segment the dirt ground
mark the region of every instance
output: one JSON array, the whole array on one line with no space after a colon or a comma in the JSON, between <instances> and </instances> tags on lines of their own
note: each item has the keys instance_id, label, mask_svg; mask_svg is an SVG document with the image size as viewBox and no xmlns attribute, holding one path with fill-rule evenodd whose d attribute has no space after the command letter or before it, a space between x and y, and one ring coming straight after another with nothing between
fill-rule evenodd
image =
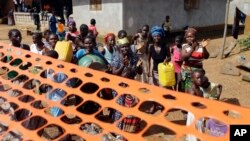
<instances>
[{"instance_id":1,"label":"dirt ground","mask_svg":"<svg viewBox=\"0 0 250 141\"><path fill-rule=\"evenodd\" d=\"M245 56L249 61L250 59L250 50L246 51L240 51L240 47L238 45L233 51L231 55L228 57L224 59L220 59L220 55L216 58L208 58L210 59L204 61L204 67L206 71L206 74L211 82L214 82L222 84L223 88L222 92L221 99L225 98L231 103L243 106L244 107L249 107L250 109L250 90L249 86L250 82L246 82L241 80L242 78L242 74L250 73L243 70L240 70L241 74L240 76L236 76L226 75L220 73L220 70L223 64L227 63L225 62L230 62L234 63L238 55L242 55ZM207 48L210 53L211 54L215 52L216 50L221 48L223 42L223 38L219 38L215 39L211 39ZM8 38L8 30L16 27L14 26L0 25L0 42L2 42L9 43ZM25 43L30 45L32 42L31 36L27 36L26 31L22 28L18 28L22 31L23 39L22 43ZM229 46L230 42L234 40L232 37L227 37L226 47L227 46ZM239 35L239 39L245 38L248 36L244 35ZM149 140L151 140L150 137Z\"/></svg>"}]
</instances>

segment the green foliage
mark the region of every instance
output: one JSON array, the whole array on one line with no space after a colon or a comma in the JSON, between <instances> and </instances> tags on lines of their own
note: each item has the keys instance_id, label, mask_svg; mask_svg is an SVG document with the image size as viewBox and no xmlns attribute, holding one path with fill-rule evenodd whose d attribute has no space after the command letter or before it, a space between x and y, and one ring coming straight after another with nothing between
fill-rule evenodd
<instances>
[{"instance_id":1,"label":"green foliage","mask_svg":"<svg viewBox=\"0 0 250 141\"><path fill-rule=\"evenodd\" d=\"M242 39L238 40L238 43L241 45L239 46L245 47L250 49L250 38L246 38L248 39Z\"/></svg>"}]
</instances>

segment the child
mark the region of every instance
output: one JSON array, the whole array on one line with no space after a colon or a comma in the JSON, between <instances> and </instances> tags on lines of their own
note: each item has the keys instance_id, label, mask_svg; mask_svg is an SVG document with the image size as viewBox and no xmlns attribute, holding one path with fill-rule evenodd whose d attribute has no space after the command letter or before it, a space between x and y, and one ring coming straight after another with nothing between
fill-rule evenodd
<instances>
[{"instance_id":1,"label":"child","mask_svg":"<svg viewBox=\"0 0 250 141\"><path fill-rule=\"evenodd\" d=\"M220 84L209 82L208 78L205 76L204 75L202 86L201 84L200 88L203 93L203 97L206 98L215 100L219 100L222 90L222 85Z\"/></svg>"},{"instance_id":2,"label":"child","mask_svg":"<svg viewBox=\"0 0 250 141\"><path fill-rule=\"evenodd\" d=\"M121 39L127 37L127 32L124 30L120 30L118 33L118 39Z\"/></svg>"},{"instance_id":3,"label":"child","mask_svg":"<svg viewBox=\"0 0 250 141\"><path fill-rule=\"evenodd\" d=\"M180 36L176 36L175 40L175 44L171 49L172 57L171 57L173 65L174 65L176 79L177 81L176 80L175 90L179 91L181 89L180 85L181 87L181 66L183 61L182 60L181 52L182 48L182 46L183 38Z\"/></svg>"},{"instance_id":4,"label":"child","mask_svg":"<svg viewBox=\"0 0 250 141\"><path fill-rule=\"evenodd\" d=\"M169 39L170 31L171 29L170 16L167 15L164 22L163 21L162 28L164 29L165 35L165 39Z\"/></svg>"},{"instance_id":5,"label":"child","mask_svg":"<svg viewBox=\"0 0 250 141\"><path fill-rule=\"evenodd\" d=\"M49 43L51 48L49 49L54 50L56 45L56 44L59 39L57 34L53 33L52 32L49 36Z\"/></svg>"},{"instance_id":6,"label":"child","mask_svg":"<svg viewBox=\"0 0 250 141\"><path fill-rule=\"evenodd\" d=\"M63 23L61 18L58 18L57 29L57 34L58 36L60 41L64 40L65 39L65 35L66 33L64 27L65 27Z\"/></svg>"},{"instance_id":7,"label":"child","mask_svg":"<svg viewBox=\"0 0 250 141\"><path fill-rule=\"evenodd\" d=\"M91 19L90 21L89 30L93 32L93 33L96 38L98 34L95 24L96 26L96 20L95 19Z\"/></svg>"},{"instance_id":8,"label":"child","mask_svg":"<svg viewBox=\"0 0 250 141\"><path fill-rule=\"evenodd\" d=\"M10 31L9 29L8 36L11 43L9 44L12 46L13 46L27 50L30 50L30 47L29 46L25 44L21 44L22 38L21 32L17 29L11 29Z\"/></svg>"},{"instance_id":9,"label":"child","mask_svg":"<svg viewBox=\"0 0 250 141\"><path fill-rule=\"evenodd\" d=\"M42 55L44 55L46 51L47 51L49 50L45 47L43 42L42 41L42 34L41 32L37 32L32 35L33 43L35 43L31 45L30 50L31 52L36 53Z\"/></svg>"},{"instance_id":10,"label":"child","mask_svg":"<svg viewBox=\"0 0 250 141\"><path fill-rule=\"evenodd\" d=\"M55 50L50 50L48 51L43 55L48 56L52 58L57 59L58 59L59 55L58 54Z\"/></svg>"},{"instance_id":11,"label":"child","mask_svg":"<svg viewBox=\"0 0 250 141\"><path fill-rule=\"evenodd\" d=\"M45 30L43 33L43 37L42 42L43 42L45 47L49 49L51 49L51 47L49 43L49 37L51 33L51 31L49 30Z\"/></svg>"}]
</instances>

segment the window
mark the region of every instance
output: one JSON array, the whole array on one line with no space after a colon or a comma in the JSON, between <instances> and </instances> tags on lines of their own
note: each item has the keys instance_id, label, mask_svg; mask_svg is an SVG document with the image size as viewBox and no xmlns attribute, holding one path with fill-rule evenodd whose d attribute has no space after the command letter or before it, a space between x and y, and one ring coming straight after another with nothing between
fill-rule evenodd
<instances>
[{"instance_id":1,"label":"window","mask_svg":"<svg viewBox=\"0 0 250 141\"><path fill-rule=\"evenodd\" d=\"M185 10L196 9L198 9L199 8L200 0L184 0L184 6Z\"/></svg>"},{"instance_id":2,"label":"window","mask_svg":"<svg viewBox=\"0 0 250 141\"><path fill-rule=\"evenodd\" d=\"M90 10L93 11L98 11L102 10L102 0L90 0Z\"/></svg>"}]
</instances>

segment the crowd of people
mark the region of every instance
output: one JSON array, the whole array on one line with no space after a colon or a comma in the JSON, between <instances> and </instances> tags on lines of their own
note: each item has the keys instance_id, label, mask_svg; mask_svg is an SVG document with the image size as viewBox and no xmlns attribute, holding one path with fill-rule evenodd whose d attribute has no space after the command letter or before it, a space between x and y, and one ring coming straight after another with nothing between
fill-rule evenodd
<instances>
[{"instance_id":1,"label":"crowd of people","mask_svg":"<svg viewBox=\"0 0 250 141\"><path fill-rule=\"evenodd\" d=\"M171 43L168 39L170 35L171 24L169 22L169 15L161 26L157 26L149 27L149 25L144 25L130 38L125 30L120 30L117 34L113 33L108 33L104 38L103 45L96 40L99 35L96 26L96 19L91 19L90 24L81 24L78 31L75 21L73 19L69 19L65 25L52 14L49 20L50 22L50 29L43 32L35 32L32 36L33 44L29 46L21 43L22 37L20 30L14 29L10 30L8 35L12 46L18 47L42 55L58 58L61 54L55 50L57 42L63 40L71 43L73 57L70 60L71 63L83 66L82 62L86 56L91 55L103 61L97 62L101 65L106 67L99 68L94 65L88 64L86 67L94 68L111 74L138 81L144 83L148 83L153 85L191 94L197 96L215 100L219 100L222 89L220 84L210 82L203 67L203 60L209 58L209 53L206 48L208 44L208 40L204 40L200 42L196 39L198 33L196 29L190 27L185 30L185 36L179 35L175 37L175 42ZM159 71L158 66L160 63L167 64L173 64L176 83L171 87L162 86L159 82ZM125 99L132 96L132 99L136 102L136 98L131 95L124 95L123 97L119 98L120 104L126 106ZM220 132L219 127L215 129L210 129L211 133L216 133L216 136L220 136L225 134L224 130ZM187 125L189 125L194 118L192 114L188 113ZM209 127L213 127L216 125L210 125L213 123L219 124L217 121L215 122L209 122ZM159 107L154 102L151 108ZM109 97L115 96L111 90ZM67 32L63 26L68 26L68 30ZM112 113L117 115L117 111ZM155 111L153 108L151 111Z\"/></svg>"}]
</instances>

